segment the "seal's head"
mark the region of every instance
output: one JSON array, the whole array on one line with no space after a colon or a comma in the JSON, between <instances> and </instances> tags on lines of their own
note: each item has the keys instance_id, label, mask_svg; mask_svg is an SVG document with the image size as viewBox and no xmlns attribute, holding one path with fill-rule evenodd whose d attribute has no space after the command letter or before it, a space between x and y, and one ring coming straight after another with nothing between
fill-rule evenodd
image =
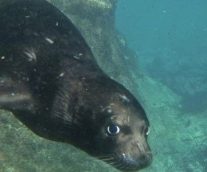
<instances>
[{"instance_id":1,"label":"seal's head","mask_svg":"<svg viewBox=\"0 0 207 172\"><path fill-rule=\"evenodd\" d=\"M104 161L123 171L131 171L138 170L145 167L151 163L152 159L152 155L147 141L147 137L149 133L149 122L143 109L141 106L131 93L119 84L109 79L106 80L102 78L103 79L96 79L96 82L90 81L86 81L87 79L81 84L82 90L77 97L76 101L73 112L74 114L74 123L76 123L79 129L76 130L74 136L76 141L75 145L79 145L79 147L94 156Z\"/></svg>"},{"instance_id":2,"label":"seal's head","mask_svg":"<svg viewBox=\"0 0 207 172\"><path fill-rule=\"evenodd\" d=\"M149 147L147 141L147 137L149 133L149 123L146 117L144 112L140 106L135 99L129 98L128 95L124 94L115 93L115 94L109 105L105 107L104 112L107 117L103 122L101 126L100 131L95 140L98 141L93 144L97 146L97 150L101 153L100 158L119 169L129 171L137 170L145 167L150 164L152 159L152 155Z\"/></svg>"}]
</instances>

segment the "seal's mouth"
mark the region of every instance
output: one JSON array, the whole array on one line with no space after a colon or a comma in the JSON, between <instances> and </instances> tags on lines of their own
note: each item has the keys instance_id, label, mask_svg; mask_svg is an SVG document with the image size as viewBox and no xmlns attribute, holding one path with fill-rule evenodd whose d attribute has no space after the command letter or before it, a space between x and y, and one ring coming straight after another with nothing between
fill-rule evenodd
<instances>
[{"instance_id":1,"label":"seal's mouth","mask_svg":"<svg viewBox=\"0 0 207 172\"><path fill-rule=\"evenodd\" d=\"M109 155L100 157L98 158L104 161L118 169L125 172L130 171L134 171L139 170L151 164L152 160L152 154L153 153L149 152L144 155L142 155L136 158L134 158L130 155L123 153L120 155Z\"/></svg>"}]
</instances>

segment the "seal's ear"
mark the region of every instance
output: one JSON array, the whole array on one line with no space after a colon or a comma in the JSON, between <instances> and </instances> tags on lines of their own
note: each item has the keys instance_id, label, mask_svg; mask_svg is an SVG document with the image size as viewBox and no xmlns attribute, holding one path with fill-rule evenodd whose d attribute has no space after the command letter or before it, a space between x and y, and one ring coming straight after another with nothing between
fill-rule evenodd
<instances>
[{"instance_id":1,"label":"seal's ear","mask_svg":"<svg viewBox=\"0 0 207 172\"><path fill-rule=\"evenodd\" d=\"M16 81L11 78L5 77L0 77L0 108L3 109L11 111L21 110L22 111L28 110L31 111L34 107L34 105L31 93L30 93L28 88L26 87L24 83L20 81Z\"/></svg>"}]
</instances>

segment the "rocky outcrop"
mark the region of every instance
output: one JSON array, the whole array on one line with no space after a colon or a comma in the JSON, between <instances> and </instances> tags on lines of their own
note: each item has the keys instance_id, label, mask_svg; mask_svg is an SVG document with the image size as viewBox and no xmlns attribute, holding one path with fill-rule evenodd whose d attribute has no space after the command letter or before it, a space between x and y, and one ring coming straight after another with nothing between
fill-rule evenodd
<instances>
[{"instance_id":1,"label":"rocky outcrop","mask_svg":"<svg viewBox=\"0 0 207 172\"><path fill-rule=\"evenodd\" d=\"M147 112L151 125L151 133L149 137L150 143L154 156L154 160L152 166L142 171L155 172L165 171L169 172L178 171L205 171L206 157L205 153L207 149L206 140L206 120L202 119L198 119L203 117L190 115L188 118L179 111L180 103L180 97L164 85L141 73L137 64L137 57L132 51L127 48L127 44L123 37L116 31L114 24L115 16L114 16L117 0L48 0L64 12L73 22L79 29L90 46L101 68L109 75L123 84L135 94L143 104ZM69 172L80 171L89 172L93 171L104 172L115 172L116 170L104 163L95 159L76 149L71 145L55 142L41 138L33 133L18 121L11 113L4 111L0 111L0 172L42 172ZM203 161L199 160L200 155Z\"/></svg>"}]
</instances>

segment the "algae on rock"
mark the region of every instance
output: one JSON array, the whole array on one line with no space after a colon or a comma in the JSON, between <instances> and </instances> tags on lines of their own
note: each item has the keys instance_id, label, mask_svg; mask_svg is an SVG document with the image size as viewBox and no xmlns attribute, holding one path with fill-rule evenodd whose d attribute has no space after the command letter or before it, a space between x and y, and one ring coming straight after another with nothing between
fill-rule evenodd
<instances>
[{"instance_id":1,"label":"algae on rock","mask_svg":"<svg viewBox=\"0 0 207 172\"><path fill-rule=\"evenodd\" d=\"M151 172L156 172L165 171L169 172L191 170L195 169L204 170L202 163L207 161L204 153L203 156L203 161L199 161L197 153L200 151L206 152L207 149L206 136L207 129L200 131L200 128L205 126L205 120L199 120L194 116L187 118L181 114L179 110L180 102L180 98L164 85L142 74L139 70L135 53L128 49L127 45L122 36L117 33L114 24L115 16L114 16L117 0L47 0L54 4L66 14L79 29L91 48L99 64L104 71L124 85L136 95L144 106L147 112L151 125L151 133L149 137L150 143L154 156L153 164L148 168L142 171ZM37 136L24 126L10 113L5 111L0 111L0 172L7 172L11 171L20 172L36 171L55 172L92 171L105 172L109 171L112 172L118 171L108 165L89 156L70 145L51 141L41 138ZM184 158L184 166L182 163ZM195 159L198 161L193 161Z\"/></svg>"},{"instance_id":2,"label":"algae on rock","mask_svg":"<svg viewBox=\"0 0 207 172\"><path fill-rule=\"evenodd\" d=\"M99 65L103 68L106 73L115 78L121 78L123 75L128 76L128 68L133 66L136 67L135 53L128 49L125 43L123 43L123 36L119 35L116 29L114 24L115 20L115 14L116 4L117 0L61 0L63 1L57 0L48 0L51 2L64 12L72 21L78 28L88 43ZM131 57L126 60L127 56Z\"/></svg>"}]
</instances>

